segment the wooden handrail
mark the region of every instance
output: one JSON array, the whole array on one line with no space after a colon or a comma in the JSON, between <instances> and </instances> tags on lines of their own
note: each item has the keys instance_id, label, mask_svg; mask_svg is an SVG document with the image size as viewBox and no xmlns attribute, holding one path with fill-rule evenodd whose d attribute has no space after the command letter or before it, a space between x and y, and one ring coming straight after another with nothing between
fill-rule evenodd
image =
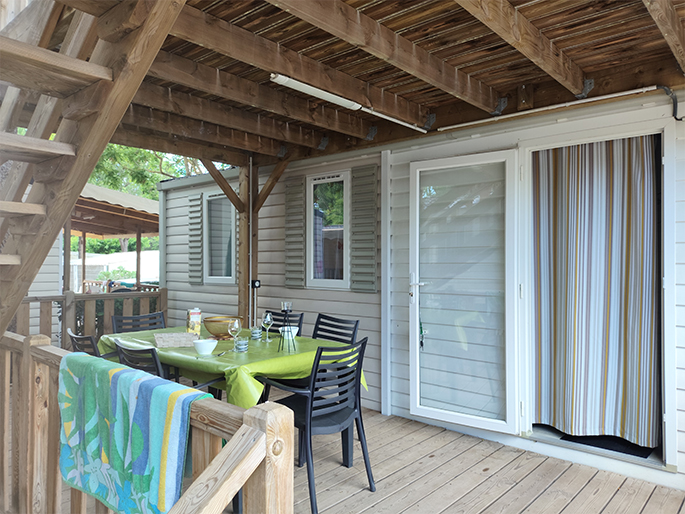
<instances>
[{"instance_id":1,"label":"wooden handrail","mask_svg":"<svg viewBox=\"0 0 685 514\"><path fill-rule=\"evenodd\" d=\"M293 510L293 471L294 431L292 411L275 403L260 404L248 410L213 399L193 401L190 414L191 420L194 482L170 512L174 514L197 513L209 514L220 513L239 489L244 490L244 510L246 514L291 514ZM61 503L62 482L59 470L59 444L60 418L58 404L58 381L60 361L70 352L50 345L49 337L41 335L27 336L6 332L0 338L0 401L4 401L0 413L0 512L50 513L58 510ZM85 493L71 489L71 513L86 513ZM13 406L11 427L9 421L9 405ZM230 442L221 449L222 438ZM96 512L106 512L99 503ZM10 396L10 374L13 378Z\"/></svg>"}]
</instances>

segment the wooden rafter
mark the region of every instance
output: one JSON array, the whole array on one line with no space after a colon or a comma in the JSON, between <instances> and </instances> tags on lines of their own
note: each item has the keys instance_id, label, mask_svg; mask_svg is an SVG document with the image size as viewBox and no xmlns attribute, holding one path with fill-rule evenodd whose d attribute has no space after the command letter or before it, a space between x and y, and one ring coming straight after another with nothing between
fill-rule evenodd
<instances>
[{"instance_id":1,"label":"wooden rafter","mask_svg":"<svg viewBox=\"0 0 685 514\"><path fill-rule=\"evenodd\" d=\"M366 121L342 111L321 105L317 106L303 98L291 95L200 63L161 51L147 74L159 79L176 83L229 100L237 102L310 124L325 129L363 139L369 135L371 124Z\"/></svg>"},{"instance_id":2,"label":"wooden rafter","mask_svg":"<svg viewBox=\"0 0 685 514\"><path fill-rule=\"evenodd\" d=\"M324 90L356 102L366 107L411 124L422 126L426 121L426 112L420 105L323 64L258 35L187 5L170 31L172 35L251 65L269 72L284 74Z\"/></svg>"},{"instance_id":3,"label":"wooden rafter","mask_svg":"<svg viewBox=\"0 0 685 514\"><path fill-rule=\"evenodd\" d=\"M643 2L669 46L679 65L682 72L685 73L685 30L679 16L674 7L672 0L643 0Z\"/></svg>"},{"instance_id":4,"label":"wooden rafter","mask_svg":"<svg viewBox=\"0 0 685 514\"><path fill-rule=\"evenodd\" d=\"M142 83L132 103L206 122L289 143L315 148L319 146L324 136L321 132L309 130L299 126L278 121L271 118L228 106L192 95L175 91L148 83Z\"/></svg>"},{"instance_id":5,"label":"wooden rafter","mask_svg":"<svg viewBox=\"0 0 685 514\"><path fill-rule=\"evenodd\" d=\"M360 48L371 54L444 91L487 112L494 112L497 108L500 95L492 88L442 60L349 5L340 0L266 0L270 3L323 30Z\"/></svg>"},{"instance_id":6,"label":"wooden rafter","mask_svg":"<svg viewBox=\"0 0 685 514\"><path fill-rule=\"evenodd\" d=\"M255 199L253 203L253 212L258 213L273 189L283 174L289 163L289 160L284 160L277 163L268 179Z\"/></svg>"},{"instance_id":7,"label":"wooden rafter","mask_svg":"<svg viewBox=\"0 0 685 514\"><path fill-rule=\"evenodd\" d=\"M238 149L269 155L276 156L282 153L282 144L276 140L219 126L192 118L135 105L131 105L122 119L122 123L173 135L232 147Z\"/></svg>"},{"instance_id":8,"label":"wooden rafter","mask_svg":"<svg viewBox=\"0 0 685 514\"><path fill-rule=\"evenodd\" d=\"M485 2L480 0L455 0L457 3L548 74L577 96L584 91L584 75L582 70L561 50L543 34L507 0L494 0Z\"/></svg>"}]
</instances>

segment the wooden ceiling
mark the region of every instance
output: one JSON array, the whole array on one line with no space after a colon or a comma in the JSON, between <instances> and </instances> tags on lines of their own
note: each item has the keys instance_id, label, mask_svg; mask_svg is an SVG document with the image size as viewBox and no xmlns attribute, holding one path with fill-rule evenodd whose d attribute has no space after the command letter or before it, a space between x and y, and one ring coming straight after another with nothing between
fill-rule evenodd
<instances>
[{"instance_id":1,"label":"wooden ceiling","mask_svg":"<svg viewBox=\"0 0 685 514\"><path fill-rule=\"evenodd\" d=\"M423 136L420 132L366 112L348 110L269 81L271 73L279 73L356 102L366 108L427 130L429 135L439 128L510 113L574 101L578 95L590 98L655 85L685 88L685 0L188 0L112 142L243 165L251 154L258 165L327 154ZM64 0L66 5L100 16L120 0ZM145 8L132 2L129 17L145 16ZM105 22L98 27L99 37L107 37ZM60 38L56 35L51 43L57 48ZM69 8L63 13L64 23L70 14Z\"/></svg>"}]
</instances>

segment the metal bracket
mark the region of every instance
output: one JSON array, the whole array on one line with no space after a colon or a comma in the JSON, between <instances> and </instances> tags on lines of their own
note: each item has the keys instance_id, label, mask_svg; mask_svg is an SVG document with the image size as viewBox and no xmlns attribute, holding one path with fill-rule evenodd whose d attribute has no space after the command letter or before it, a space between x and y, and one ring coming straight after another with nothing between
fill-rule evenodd
<instances>
[{"instance_id":1,"label":"metal bracket","mask_svg":"<svg viewBox=\"0 0 685 514\"><path fill-rule=\"evenodd\" d=\"M377 126L371 126L365 140L369 141L373 140L377 133Z\"/></svg>"},{"instance_id":2,"label":"metal bracket","mask_svg":"<svg viewBox=\"0 0 685 514\"><path fill-rule=\"evenodd\" d=\"M285 145L281 145L280 148L280 149L277 155L278 158L281 158L286 155L287 151L287 147Z\"/></svg>"},{"instance_id":3,"label":"metal bracket","mask_svg":"<svg viewBox=\"0 0 685 514\"><path fill-rule=\"evenodd\" d=\"M500 97L498 100L498 104L496 110L490 113L493 116L497 116L501 115L504 110L507 106L508 100L506 97Z\"/></svg>"},{"instance_id":4,"label":"metal bracket","mask_svg":"<svg viewBox=\"0 0 685 514\"><path fill-rule=\"evenodd\" d=\"M327 146L329 142L329 137L327 136L323 136L321 139L319 146L316 148L319 150L324 150Z\"/></svg>"},{"instance_id":5,"label":"metal bracket","mask_svg":"<svg viewBox=\"0 0 685 514\"><path fill-rule=\"evenodd\" d=\"M586 79L584 80L584 84L583 91L578 95L574 95L578 99L585 99L588 95L590 91L594 88L594 79Z\"/></svg>"},{"instance_id":6,"label":"metal bracket","mask_svg":"<svg viewBox=\"0 0 685 514\"><path fill-rule=\"evenodd\" d=\"M436 114L434 113L429 113L427 117L426 122L423 127L426 130L430 130L431 126L432 127L436 120Z\"/></svg>"}]
</instances>

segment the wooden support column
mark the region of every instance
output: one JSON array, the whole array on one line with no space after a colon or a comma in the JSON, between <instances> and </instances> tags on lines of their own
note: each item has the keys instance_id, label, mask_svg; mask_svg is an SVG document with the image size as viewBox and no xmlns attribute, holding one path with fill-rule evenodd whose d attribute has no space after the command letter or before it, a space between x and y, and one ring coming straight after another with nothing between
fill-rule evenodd
<instances>
[{"instance_id":1,"label":"wooden support column","mask_svg":"<svg viewBox=\"0 0 685 514\"><path fill-rule=\"evenodd\" d=\"M70 262L71 254L71 219L69 218L64 225L63 252L63 263L64 261L63 275L62 294L64 294L71 289L71 260Z\"/></svg>"},{"instance_id":2,"label":"wooden support column","mask_svg":"<svg viewBox=\"0 0 685 514\"><path fill-rule=\"evenodd\" d=\"M259 211L252 209L251 234L251 267L252 265L251 281L259 279L258 266L259 244ZM251 185L251 199L257 199L259 192L259 177L258 168L254 167L251 171L250 181ZM250 283L250 305L254 306L255 310L252 314L256 326L258 314L258 289L253 289ZM255 206L252 201L251 205Z\"/></svg>"},{"instance_id":3,"label":"wooden support column","mask_svg":"<svg viewBox=\"0 0 685 514\"><path fill-rule=\"evenodd\" d=\"M136 234L136 282L135 286L138 291L140 290L141 274L141 253L142 247L141 234L141 230L138 226Z\"/></svg>"},{"instance_id":4,"label":"wooden support column","mask_svg":"<svg viewBox=\"0 0 685 514\"><path fill-rule=\"evenodd\" d=\"M82 233L81 248L82 266L81 283L81 293L86 293L85 287L86 273L86 233L84 230Z\"/></svg>"},{"instance_id":5,"label":"wooden support column","mask_svg":"<svg viewBox=\"0 0 685 514\"><path fill-rule=\"evenodd\" d=\"M237 271L238 294L238 313L242 318L245 327L249 326L249 320L248 315L249 311L250 293L250 213L247 208L243 208L242 212L239 212L238 261ZM250 206L250 169L249 165L240 167L239 176L239 196L243 206Z\"/></svg>"}]
</instances>

